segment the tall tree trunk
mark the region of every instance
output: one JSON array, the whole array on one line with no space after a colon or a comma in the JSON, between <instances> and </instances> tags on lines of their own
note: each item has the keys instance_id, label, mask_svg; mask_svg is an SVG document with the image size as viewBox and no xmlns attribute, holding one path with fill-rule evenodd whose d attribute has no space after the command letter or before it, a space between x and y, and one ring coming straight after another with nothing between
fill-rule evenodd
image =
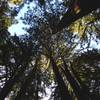
<instances>
[{"instance_id":1,"label":"tall tree trunk","mask_svg":"<svg viewBox=\"0 0 100 100\"><path fill-rule=\"evenodd\" d=\"M51 57L50 56L50 60L52 64L53 71L55 75L56 79L58 83L58 85L60 92L61 96L61 100L72 100L72 97L71 97L67 88L62 78L60 72L59 74L59 70L53 58Z\"/></svg>"},{"instance_id":2,"label":"tall tree trunk","mask_svg":"<svg viewBox=\"0 0 100 100\"><path fill-rule=\"evenodd\" d=\"M74 68L72 67L71 66L71 70L75 77L78 81L80 85L82 88L82 92L86 94L87 94L88 98L89 96L89 87L84 84L78 75L78 74Z\"/></svg>"},{"instance_id":3,"label":"tall tree trunk","mask_svg":"<svg viewBox=\"0 0 100 100\"><path fill-rule=\"evenodd\" d=\"M82 2L82 4L80 5L82 5L82 9L78 14L74 14L71 12L66 12L59 23L58 23L56 31L55 29L53 33L54 33L54 34L58 32L59 30L60 32L63 28L67 27L72 23L80 18L81 18L86 15L92 12L92 11L98 9L96 8L100 8L100 0L77 0L78 2ZM79 7L81 8L81 6ZM84 3L84 1L85 1L85 2Z\"/></svg>"},{"instance_id":4,"label":"tall tree trunk","mask_svg":"<svg viewBox=\"0 0 100 100\"><path fill-rule=\"evenodd\" d=\"M82 88L81 87L75 79L73 75L71 73L68 68L68 66L63 58L63 62L65 70L62 71L65 73L66 77L67 78L69 82L72 87L75 94L78 99L79 100L89 100L89 96L86 96L88 95L82 92Z\"/></svg>"},{"instance_id":5,"label":"tall tree trunk","mask_svg":"<svg viewBox=\"0 0 100 100\"><path fill-rule=\"evenodd\" d=\"M35 100L39 100L39 88L38 84L39 86L39 81L40 79L38 73L36 73L36 80L37 78L36 85L35 96Z\"/></svg>"}]
</instances>

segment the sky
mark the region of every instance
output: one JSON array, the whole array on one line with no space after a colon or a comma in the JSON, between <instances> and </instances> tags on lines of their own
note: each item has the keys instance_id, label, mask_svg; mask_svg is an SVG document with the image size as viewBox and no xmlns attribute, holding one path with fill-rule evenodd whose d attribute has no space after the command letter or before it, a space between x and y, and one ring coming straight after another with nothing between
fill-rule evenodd
<instances>
[{"instance_id":1,"label":"sky","mask_svg":"<svg viewBox=\"0 0 100 100\"><path fill-rule=\"evenodd\" d=\"M11 34L12 35L16 34L18 35L29 34L21 27L30 27L27 25L23 24L22 19L21 21L20 17L24 17L24 14L27 10L27 6L29 5L25 4L23 8L22 8L18 14L19 15L14 18L19 21L18 22L18 23L11 25L8 30Z\"/></svg>"},{"instance_id":2,"label":"sky","mask_svg":"<svg viewBox=\"0 0 100 100\"><path fill-rule=\"evenodd\" d=\"M23 29L21 28L24 27L30 27L27 25L23 24L22 19L21 21L20 17L24 17L24 13L27 12L28 8L27 10L28 5L30 8L34 7L35 9L35 5L36 6L34 2L36 1L32 0L34 1L29 4L24 4L24 6L20 11L18 14L19 15L14 18L18 20L18 23L16 24L11 25L8 30L11 34L12 35L16 34L18 35L29 34ZM62 2L62 0L57 0L60 2ZM56 2L56 0L53 1Z\"/></svg>"}]
</instances>

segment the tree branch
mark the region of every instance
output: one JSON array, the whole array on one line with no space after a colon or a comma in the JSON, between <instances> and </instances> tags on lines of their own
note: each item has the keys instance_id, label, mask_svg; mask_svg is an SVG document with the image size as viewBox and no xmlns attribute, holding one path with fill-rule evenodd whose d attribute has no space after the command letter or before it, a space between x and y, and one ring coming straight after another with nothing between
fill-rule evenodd
<instances>
[{"instance_id":1,"label":"tree branch","mask_svg":"<svg viewBox=\"0 0 100 100\"><path fill-rule=\"evenodd\" d=\"M81 11L77 14L75 14L71 12L66 12L58 24L56 28L53 32L54 34L58 32L59 31L60 31L66 27L67 27L72 23L80 18L81 18L86 15L90 13L94 10L95 10L100 7L100 0L87 0L89 1L85 0L83 0L82 4L83 3L85 4L80 5ZM79 0L80 3L82 0ZM88 2L86 4L86 1ZM82 7L81 8L81 6L82 6ZM84 1L85 1L85 2L84 2Z\"/></svg>"}]
</instances>

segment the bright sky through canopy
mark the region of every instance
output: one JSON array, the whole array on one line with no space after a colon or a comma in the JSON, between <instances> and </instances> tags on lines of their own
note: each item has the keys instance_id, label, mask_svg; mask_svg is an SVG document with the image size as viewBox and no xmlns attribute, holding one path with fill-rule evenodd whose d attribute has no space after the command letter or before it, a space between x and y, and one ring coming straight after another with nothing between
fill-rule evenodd
<instances>
[{"instance_id":1,"label":"bright sky through canopy","mask_svg":"<svg viewBox=\"0 0 100 100\"><path fill-rule=\"evenodd\" d=\"M24 6L18 14L19 15L14 18L19 21L17 22L19 23L14 24L10 27L9 27L8 31L12 34L11 35L17 34L18 35L22 35L28 33L22 28L26 27L30 27L27 25L23 24L22 19L21 21L20 17L23 17L25 12L27 11L27 6L29 5L25 4Z\"/></svg>"},{"instance_id":2,"label":"bright sky through canopy","mask_svg":"<svg viewBox=\"0 0 100 100\"><path fill-rule=\"evenodd\" d=\"M19 21L17 22L19 23L14 24L11 26L10 26L8 30L11 34L12 35L16 34L18 35L29 34L22 28L30 27L27 25L23 24L22 19L21 21L20 17L24 17L24 13L27 12L28 9L26 8L29 7L31 8L29 9L34 8L36 7L35 2L36 1L32 0L34 1L29 4L24 4L24 6L20 11L18 14L19 15L14 18ZM57 1L62 2L62 0L59 0ZM56 2L55 0L53 1ZM37 13L38 13L38 12L37 11Z\"/></svg>"},{"instance_id":3,"label":"bright sky through canopy","mask_svg":"<svg viewBox=\"0 0 100 100\"><path fill-rule=\"evenodd\" d=\"M91 68L92 64L92 60L94 60L94 64L95 63L95 59L91 59L89 58L92 58L92 54L90 51L95 48L99 49L100 47L100 40L97 39L97 35L95 34L95 29L90 29L91 27L88 28L84 26L86 25L87 26L91 25L87 23L89 23L93 20L89 14L90 17L88 17L83 20L81 19L74 24L76 25L73 24L74 22L73 18L79 13L75 12L75 15L72 11L73 9L70 10L70 6L63 7L63 5L60 6L59 2L56 1L64 1L62 0L51 0L49 4L48 1L50 0L42 0L45 1L42 5L39 0L32 0L33 2L26 3L27 0L25 0L25 4L23 2L23 5L19 7L17 16L14 18L13 23L9 28L8 30L11 34L12 35L17 34L14 36L9 36L3 43L1 40L1 45L4 45L0 52L2 54L3 58L2 62L5 66L1 70L6 71L0 74L0 76L4 76L5 74L9 74L8 75L7 80L5 80L4 81L4 88L6 85L6 81L7 81L7 90L2 88L1 86L1 90L9 91L7 92L4 96L3 92L1 91L0 96L1 94L0 99L1 98L3 94L5 100L11 99L15 98L16 100L25 99L33 99L36 97L41 97L41 100L51 100L55 99L57 100L62 98L63 99L67 100L67 96L63 95L68 93L69 95L78 100L81 100L80 98L78 99L79 95L81 98L80 92L83 88L81 90L80 78L84 83L86 80L86 88L89 90L92 79L93 80L90 73L93 73L97 71L97 67L95 69L93 64L93 68ZM13 16L11 16L12 20L15 14L16 16L16 8L14 9L15 13L11 13ZM70 29L68 22L70 18L72 24ZM65 14L69 16L65 17L63 22L62 24L62 20ZM79 75L79 81L78 79L74 74L75 71L75 74ZM89 77L87 77L87 72L90 72ZM96 62L95 66L99 65L99 61L98 63ZM61 31L61 33L59 29L62 25ZM84 74L84 78L80 76ZM12 84L9 86L8 82ZM74 88L74 84L75 82L76 86ZM66 24L66 26L63 26L63 24ZM4 57L8 57L5 60ZM78 87L80 89L77 89L77 85ZM90 69L87 70L87 68L90 68ZM84 91L81 93L84 94ZM86 72L85 76L84 72ZM11 75L11 79L10 81L10 77ZM97 26L99 27L98 23ZM98 57L97 55L95 58ZM92 35L93 32L94 35ZM7 50L4 49L7 48ZM8 70L5 69L8 68ZM24 35L27 34L29 35ZM19 36L22 35L24 36ZM16 70L14 69L17 68ZM87 86L88 83L88 88ZM78 95L77 93L78 90ZM84 95L83 98L85 97ZM57 97L58 99L55 98ZM89 22L88 21L89 18ZM60 26L59 25L60 22Z\"/></svg>"}]
</instances>

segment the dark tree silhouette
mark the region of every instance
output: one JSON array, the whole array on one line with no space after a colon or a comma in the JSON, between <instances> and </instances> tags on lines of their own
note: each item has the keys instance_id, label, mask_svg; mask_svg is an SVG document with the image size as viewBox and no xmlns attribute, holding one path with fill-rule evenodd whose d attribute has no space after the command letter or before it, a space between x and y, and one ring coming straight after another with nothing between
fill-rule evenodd
<instances>
[{"instance_id":1,"label":"dark tree silhouette","mask_svg":"<svg viewBox=\"0 0 100 100\"><path fill-rule=\"evenodd\" d=\"M99 44L100 40L99 30L100 26L100 19L99 21L100 13L100 0L66 0L50 0L26 0L20 3L16 0L14 4L14 8L10 8L9 1L0 1L0 100L4 100L6 98L13 100L40 100L44 98L48 94L45 89L50 89L51 95L50 100L100 100L100 74L99 76L100 70L100 52L97 46L93 47L92 43L96 43ZM14 18L25 4L27 5L33 3L34 6L32 10L28 5L28 10L20 20L22 20L24 24L29 25L29 28L24 29L29 33L28 35L16 36L18 35L11 36L7 30L9 26L14 20ZM75 32L72 30L77 30ZM88 16L84 16L88 14Z\"/></svg>"}]
</instances>

